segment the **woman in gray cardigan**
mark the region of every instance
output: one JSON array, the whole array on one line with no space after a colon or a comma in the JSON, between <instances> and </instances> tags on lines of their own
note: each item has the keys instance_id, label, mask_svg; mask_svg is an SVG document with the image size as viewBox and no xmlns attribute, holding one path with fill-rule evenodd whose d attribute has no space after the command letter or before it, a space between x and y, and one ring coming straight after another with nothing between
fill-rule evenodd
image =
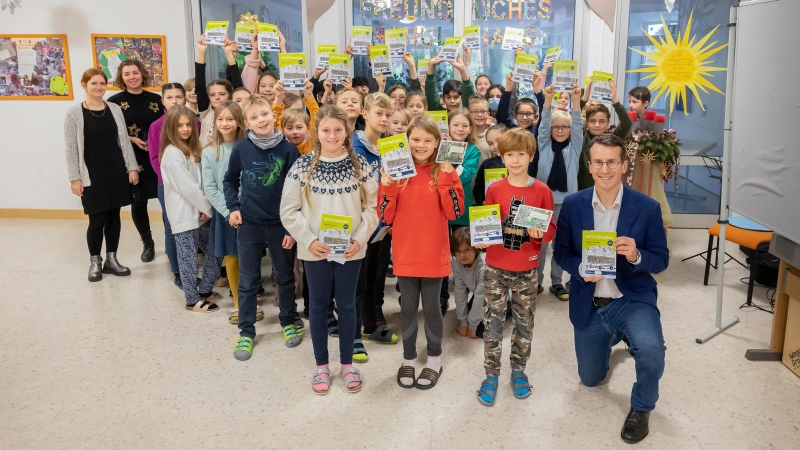
<instances>
[{"instance_id":1,"label":"woman in gray cardigan","mask_svg":"<svg viewBox=\"0 0 800 450\"><path fill-rule=\"evenodd\" d=\"M72 192L80 198L85 212L89 217L87 237L91 263L87 279L92 282L101 280L103 273L124 276L130 275L130 270L119 263L116 258L121 229L120 208L131 204L136 191L132 186L138 184L138 165L128 135L120 106L103 101L108 79L102 71L93 68L84 72L80 83L87 93L87 99L79 105L75 105L67 111L64 128L67 167ZM106 243L106 256L105 265L100 254L104 236Z\"/></svg>"}]
</instances>

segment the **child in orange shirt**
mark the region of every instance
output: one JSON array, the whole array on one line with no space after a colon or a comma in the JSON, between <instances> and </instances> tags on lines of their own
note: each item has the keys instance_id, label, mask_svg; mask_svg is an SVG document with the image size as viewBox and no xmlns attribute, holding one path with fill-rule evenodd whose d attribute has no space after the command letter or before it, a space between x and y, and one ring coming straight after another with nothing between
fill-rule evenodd
<instances>
[{"instance_id":1,"label":"child in orange shirt","mask_svg":"<svg viewBox=\"0 0 800 450\"><path fill-rule=\"evenodd\" d=\"M305 155L311 151L311 137L315 132L313 120L319 110L319 106L313 95L313 84L307 80L303 91L302 103L298 101L288 102L282 80L275 84L275 100L273 104L276 127L283 132L289 142L296 146L301 155ZM308 111L308 115L301 109L304 103Z\"/></svg>"},{"instance_id":2,"label":"child in orange shirt","mask_svg":"<svg viewBox=\"0 0 800 450\"><path fill-rule=\"evenodd\" d=\"M464 194L459 177L449 162L436 163L437 151L442 138L437 123L427 115L415 118L407 130L409 148L415 164L416 175L410 178L396 181L382 169L377 209L380 219L393 226L393 260L394 272L398 279L402 298L401 319L404 353L404 361L398 372L397 383L404 388L430 389L435 386L442 372L440 359L443 333L442 315L439 303L440 280L451 273L449 250L448 220L455 220L464 214ZM425 317L425 330L427 341L428 357L426 366L415 381L417 318L420 296Z\"/></svg>"}]
</instances>

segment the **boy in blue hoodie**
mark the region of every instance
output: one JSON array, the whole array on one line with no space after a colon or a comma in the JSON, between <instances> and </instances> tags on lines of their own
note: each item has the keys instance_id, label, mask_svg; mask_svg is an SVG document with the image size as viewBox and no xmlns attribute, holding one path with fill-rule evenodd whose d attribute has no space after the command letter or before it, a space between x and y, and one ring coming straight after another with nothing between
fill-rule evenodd
<instances>
[{"instance_id":1,"label":"boy in blue hoodie","mask_svg":"<svg viewBox=\"0 0 800 450\"><path fill-rule=\"evenodd\" d=\"M353 358L354 362L368 362L368 355L361 340L386 344L394 344L398 343L398 337L390 330L386 329L384 325L378 325L377 307L373 293L379 262L381 241L369 243L361 268L356 296L357 302L357 330ZM369 163L372 176L379 181L381 162L377 141L388 130L389 120L393 112L394 102L389 96L383 93L372 93L366 96L362 116L365 120L365 131L355 131L353 138L353 146L355 151L365 157ZM381 223L374 233L370 241L385 224Z\"/></svg>"},{"instance_id":2,"label":"boy in blue hoodie","mask_svg":"<svg viewBox=\"0 0 800 450\"><path fill-rule=\"evenodd\" d=\"M294 277L295 241L284 228L280 219L280 204L285 178L290 167L300 156L296 147L289 142L280 131L274 128L274 115L270 102L260 95L254 95L242 104L246 126L249 130L246 138L237 142L232 149L229 165L223 181L226 203L230 212L229 223L238 229L238 251L240 271L239 299L239 322L240 336L234 346L234 357L239 360L246 360L251 356L254 337L257 301L256 297L261 275L261 256L266 244L272 261L275 279L279 294L279 319L283 332L284 341L287 347L295 347L302 342L302 334L296 326L294 321L301 320L297 314Z\"/></svg>"}]
</instances>

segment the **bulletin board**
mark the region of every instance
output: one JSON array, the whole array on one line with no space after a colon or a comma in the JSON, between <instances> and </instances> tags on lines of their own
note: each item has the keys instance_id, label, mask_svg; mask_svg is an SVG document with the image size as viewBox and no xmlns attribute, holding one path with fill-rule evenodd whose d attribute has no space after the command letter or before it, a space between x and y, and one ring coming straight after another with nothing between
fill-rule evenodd
<instances>
[{"instance_id":1,"label":"bulletin board","mask_svg":"<svg viewBox=\"0 0 800 450\"><path fill-rule=\"evenodd\" d=\"M58 34L18 34L8 35L0 34L0 100L72 100L73 96L68 51L67 36Z\"/></svg>"},{"instance_id":2,"label":"bulletin board","mask_svg":"<svg viewBox=\"0 0 800 450\"><path fill-rule=\"evenodd\" d=\"M150 73L152 82L150 87L143 88L149 91L160 92L167 79L167 68L166 37L162 35L112 35L92 34L91 39L96 68L104 71L109 80L108 85L108 90L120 90L112 85L119 65L123 61L129 59L140 60Z\"/></svg>"}]
</instances>

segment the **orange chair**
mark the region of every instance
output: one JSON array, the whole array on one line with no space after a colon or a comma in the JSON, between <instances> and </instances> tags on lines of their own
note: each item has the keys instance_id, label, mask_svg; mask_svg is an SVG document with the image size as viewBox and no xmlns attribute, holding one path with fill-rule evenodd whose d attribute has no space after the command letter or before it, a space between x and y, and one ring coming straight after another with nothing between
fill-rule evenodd
<instances>
[{"instance_id":1,"label":"orange chair","mask_svg":"<svg viewBox=\"0 0 800 450\"><path fill-rule=\"evenodd\" d=\"M746 248L753 250L754 254L750 262L750 274L748 287L747 302L748 307L752 304L752 296L754 284L753 265L756 264L756 257L758 245L766 242L770 242L773 233L770 231L755 231L743 229L729 224L726 228L726 241L732 242ZM711 265L711 253L715 248L718 252L720 225L716 224L708 229L709 239L708 248L705 256L706 262L705 268L704 285L708 285L709 273ZM717 247L712 247L715 236L717 239ZM717 269L715 263L713 268Z\"/></svg>"}]
</instances>

